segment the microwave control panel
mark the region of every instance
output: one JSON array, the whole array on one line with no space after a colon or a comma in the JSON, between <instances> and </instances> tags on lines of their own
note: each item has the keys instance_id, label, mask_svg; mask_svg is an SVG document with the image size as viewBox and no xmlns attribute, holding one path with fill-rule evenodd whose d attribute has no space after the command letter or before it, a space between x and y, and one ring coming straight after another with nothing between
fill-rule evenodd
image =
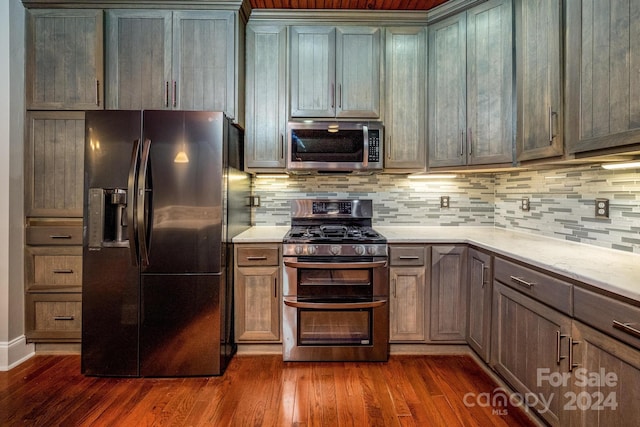
<instances>
[{"instance_id":1,"label":"microwave control panel","mask_svg":"<svg viewBox=\"0 0 640 427\"><path fill-rule=\"evenodd\" d=\"M370 129L368 132L369 143L368 146L368 162L380 162L380 134L379 130L375 129Z\"/></svg>"}]
</instances>

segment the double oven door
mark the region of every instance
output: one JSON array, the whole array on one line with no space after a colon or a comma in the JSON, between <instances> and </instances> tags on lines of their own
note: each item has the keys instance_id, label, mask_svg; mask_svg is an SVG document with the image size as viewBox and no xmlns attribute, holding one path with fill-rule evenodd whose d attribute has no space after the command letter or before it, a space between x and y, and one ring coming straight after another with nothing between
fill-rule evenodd
<instances>
[{"instance_id":1,"label":"double oven door","mask_svg":"<svg viewBox=\"0 0 640 427\"><path fill-rule=\"evenodd\" d=\"M389 352L389 295L387 257L284 257L283 306L283 357L285 361L387 361Z\"/></svg>"}]
</instances>

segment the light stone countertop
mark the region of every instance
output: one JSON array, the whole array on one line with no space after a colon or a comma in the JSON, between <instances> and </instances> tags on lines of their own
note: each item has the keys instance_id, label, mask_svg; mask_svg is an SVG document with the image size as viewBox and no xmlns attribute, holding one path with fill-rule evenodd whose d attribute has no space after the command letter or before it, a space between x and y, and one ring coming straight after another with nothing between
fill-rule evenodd
<instances>
[{"instance_id":1,"label":"light stone countertop","mask_svg":"<svg viewBox=\"0 0 640 427\"><path fill-rule=\"evenodd\" d=\"M466 243L520 261L630 299L640 302L640 255L532 234L487 227L414 227L374 226L375 230L384 235L390 244L407 243L424 243L428 244L451 243ZM262 226L251 228L233 239L233 243L281 242L289 227L285 226L272 227Z\"/></svg>"}]
</instances>

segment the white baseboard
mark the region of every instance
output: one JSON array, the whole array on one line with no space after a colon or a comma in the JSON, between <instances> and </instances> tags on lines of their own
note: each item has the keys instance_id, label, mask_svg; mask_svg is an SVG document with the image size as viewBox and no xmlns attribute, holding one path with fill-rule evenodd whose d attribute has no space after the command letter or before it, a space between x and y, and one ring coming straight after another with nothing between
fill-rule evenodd
<instances>
[{"instance_id":1,"label":"white baseboard","mask_svg":"<svg viewBox=\"0 0 640 427\"><path fill-rule=\"evenodd\" d=\"M7 371L27 360L35 354L35 346L32 344L28 344L24 335L16 338L8 342L0 342L0 371Z\"/></svg>"}]
</instances>

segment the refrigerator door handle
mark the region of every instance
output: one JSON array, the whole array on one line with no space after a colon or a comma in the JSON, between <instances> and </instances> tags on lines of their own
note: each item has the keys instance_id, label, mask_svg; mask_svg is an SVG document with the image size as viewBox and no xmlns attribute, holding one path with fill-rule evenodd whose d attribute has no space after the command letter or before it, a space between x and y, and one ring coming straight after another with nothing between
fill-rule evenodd
<instances>
[{"instance_id":1,"label":"refrigerator door handle","mask_svg":"<svg viewBox=\"0 0 640 427\"><path fill-rule=\"evenodd\" d=\"M142 149L142 153L141 162L138 173L136 196L136 213L137 237L137 243L139 246L141 268L149 265L149 253L151 221L152 190L150 165L149 163L151 140L145 139ZM147 182L149 182L149 188L147 188Z\"/></svg>"},{"instance_id":2,"label":"refrigerator door handle","mask_svg":"<svg viewBox=\"0 0 640 427\"><path fill-rule=\"evenodd\" d=\"M136 215L136 195L137 179L140 157L140 140L136 139L133 143L133 146L129 171L128 177L127 200L127 211L128 237L130 249L131 263L134 267L138 265L138 258L139 250L136 237L137 232Z\"/></svg>"}]
</instances>

